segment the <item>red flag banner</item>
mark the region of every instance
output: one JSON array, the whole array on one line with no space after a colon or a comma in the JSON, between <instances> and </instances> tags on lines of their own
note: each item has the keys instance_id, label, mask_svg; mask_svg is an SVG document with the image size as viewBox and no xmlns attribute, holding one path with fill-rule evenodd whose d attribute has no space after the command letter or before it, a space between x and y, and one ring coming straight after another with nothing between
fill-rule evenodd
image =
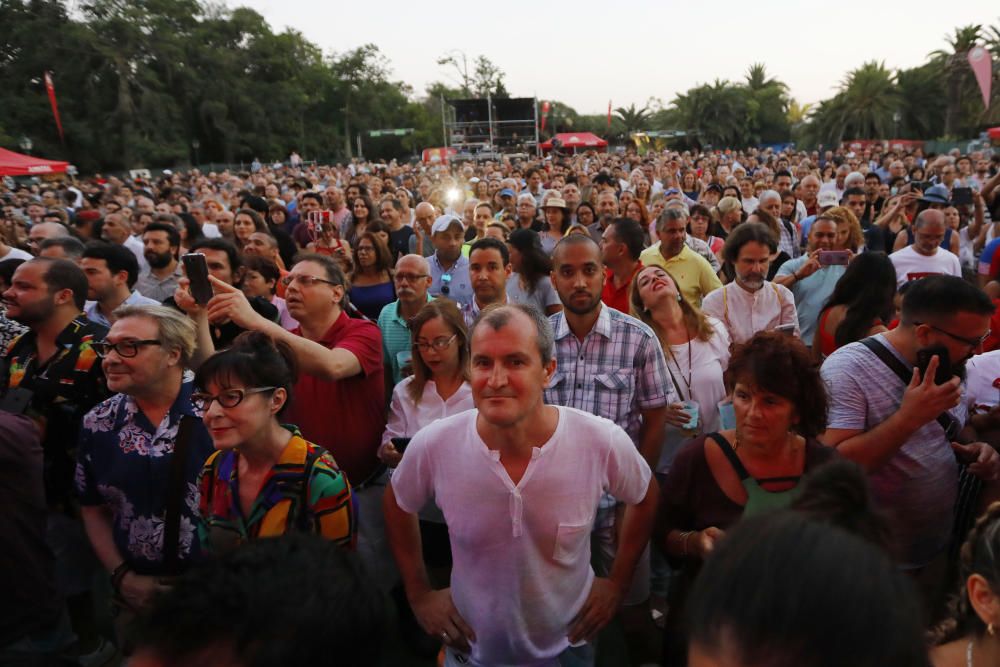
<instances>
[{"instance_id":1,"label":"red flag banner","mask_svg":"<svg viewBox=\"0 0 1000 667\"><path fill-rule=\"evenodd\" d=\"M611 128L612 116L612 102L613 101L609 100L607 118L607 125L609 132Z\"/></svg>"},{"instance_id":2,"label":"red flag banner","mask_svg":"<svg viewBox=\"0 0 1000 667\"><path fill-rule=\"evenodd\" d=\"M50 72L45 72L44 77L45 84L55 121L60 138L60 141L64 143L64 136L58 109L54 86Z\"/></svg>"},{"instance_id":3,"label":"red flag banner","mask_svg":"<svg viewBox=\"0 0 1000 667\"><path fill-rule=\"evenodd\" d=\"M990 105L990 101L992 77L992 59L989 51L981 46L975 46L968 53L968 61L974 73L981 91L985 108L988 109Z\"/></svg>"}]
</instances>

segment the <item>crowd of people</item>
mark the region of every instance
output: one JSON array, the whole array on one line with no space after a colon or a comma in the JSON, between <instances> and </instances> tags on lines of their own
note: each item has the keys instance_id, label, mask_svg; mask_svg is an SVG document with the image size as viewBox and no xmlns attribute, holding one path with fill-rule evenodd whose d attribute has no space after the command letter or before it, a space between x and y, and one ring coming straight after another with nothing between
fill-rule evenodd
<instances>
[{"instance_id":1,"label":"crowd of people","mask_svg":"<svg viewBox=\"0 0 1000 667\"><path fill-rule=\"evenodd\" d=\"M1000 665L1000 332L1000 155L903 152L875 147L862 150L597 153L448 164L261 165L251 173L166 172L152 180L100 177L0 185L0 340L5 373L0 400L0 664L29 665L342 664L379 665L394 626L412 664L475 665Z\"/></svg>"}]
</instances>

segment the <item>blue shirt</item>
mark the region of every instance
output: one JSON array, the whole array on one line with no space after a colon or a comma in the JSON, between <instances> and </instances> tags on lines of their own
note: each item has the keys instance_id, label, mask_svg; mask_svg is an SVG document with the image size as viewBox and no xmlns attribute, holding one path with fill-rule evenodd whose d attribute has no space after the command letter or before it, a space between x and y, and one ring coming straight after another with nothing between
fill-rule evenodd
<instances>
[{"instance_id":1,"label":"blue shirt","mask_svg":"<svg viewBox=\"0 0 1000 667\"><path fill-rule=\"evenodd\" d=\"M452 300L463 306L469 305L472 301L474 295L469 274L469 259L461 255L448 271L444 271L436 253L428 258L432 283L428 293L434 296L443 296Z\"/></svg>"},{"instance_id":2,"label":"blue shirt","mask_svg":"<svg viewBox=\"0 0 1000 667\"><path fill-rule=\"evenodd\" d=\"M840 265L832 265L821 268L808 277L793 283L790 288L794 295L800 331L800 338L806 345L811 345L815 334L820 313L847 267ZM778 270L776 277L793 275L809 260L808 254L786 261Z\"/></svg>"},{"instance_id":3,"label":"blue shirt","mask_svg":"<svg viewBox=\"0 0 1000 667\"><path fill-rule=\"evenodd\" d=\"M84 311L89 320L110 328L111 324L100 310L99 305L97 301L89 301L85 304ZM161 306L161 302L144 296L137 291L132 291L127 299L121 303L118 307L124 306L141 305L152 305Z\"/></svg>"},{"instance_id":4,"label":"blue shirt","mask_svg":"<svg viewBox=\"0 0 1000 667\"><path fill-rule=\"evenodd\" d=\"M407 321L399 315L399 301L395 300L384 307L378 317L378 326L382 333L383 359L384 365L391 370L394 385L402 381L401 369L404 364L411 359L412 344L411 335ZM426 301L431 302L432 298L428 293Z\"/></svg>"},{"instance_id":5,"label":"blue shirt","mask_svg":"<svg viewBox=\"0 0 1000 667\"><path fill-rule=\"evenodd\" d=\"M186 490L181 507L178 559L182 564L197 559L200 549L196 531L199 499L197 480L201 467L214 450L212 441L190 399L194 383L186 377L177 398L159 426L154 427L130 395L117 394L99 404L84 416L79 435L75 484L82 506L106 506L111 514L113 540L119 552L137 574L152 575L162 574L164 517L172 456L181 418L187 414L195 418L185 471Z\"/></svg>"}]
</instances>

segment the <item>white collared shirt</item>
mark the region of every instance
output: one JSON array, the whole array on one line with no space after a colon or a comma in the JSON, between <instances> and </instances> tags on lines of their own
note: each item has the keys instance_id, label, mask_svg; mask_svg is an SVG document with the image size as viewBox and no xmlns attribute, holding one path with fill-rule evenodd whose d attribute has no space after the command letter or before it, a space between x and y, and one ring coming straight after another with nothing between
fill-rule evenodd
<instances>
[{"instance_id":1,"label":"white collared shirt","mask_svg":"<svg viewBox=\"0 0 1000 667\"><path fill-rule=\"evenodd\" d=\"M754 292L750 292L734 282L728 284L708 294L702 302L702 311L722 322L728 331L733 343L742 344L754 336L759 331L771 330L780 325L794 325L794 332L796 336L800 335L795 299L793 293L787 288L766 280L762 288Z\"/></svg>"},{"instance_id":2,"label":"white collared shirt","mask_svg":"<svg viewBox=\"0 0 1000 667\"><path fill-rule=\"evenodd\" d=\"M392 438L403 437L412 437L422 428L440 419L475 408L469 382L463 382L455 393L446 400L442 399L437 390L435 382L431 379L426 382L419 402L415 403L410 396L409 388L414 378L409 376L396 385L393 391L387 423L382 439L382 446L388 444Z\"/></svg>"}]
</instances>

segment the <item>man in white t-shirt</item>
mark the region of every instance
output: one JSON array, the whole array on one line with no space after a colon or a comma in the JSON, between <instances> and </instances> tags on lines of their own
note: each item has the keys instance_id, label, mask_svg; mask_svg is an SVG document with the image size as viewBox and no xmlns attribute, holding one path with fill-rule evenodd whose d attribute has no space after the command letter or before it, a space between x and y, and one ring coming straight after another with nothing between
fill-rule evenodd
<instances>
[{"instance_id":1,"label":"man in white t-shirt","mask_svg":"<svg viewBox=\"0 0 1000 667\"><path fill-rule=\"evenodd\" d=\"M969 417L968 424L972 425L982 440L993 443L1000 439L1000 349L974 356L966 363L966 391L965 402Z\"/></svg>"},{"instance_id":2,"label":"man in white t-shirt","mask_svg":"<svg viewBox=\"0 0 1000 667\"><path fill-rule=\"evenodd\" d=\"M614 616L631 581L633 570L648 540L656 508L657 490L649 468L626 433L612 422L574 409L544 404L543 391L555 371L553 332L546 318L531 305L494 305L484 310L471 333L471 383L476 409L443 419L418 432L409 445L386 490L384 506L387 533L414 613L425 631L447 644L446 666L460 665L593 664L593 650L587 642ZM422 558L416 513L432 500L443 512L449 531L454 562L450 589L435 591L430 586ZM608 491L627 505L620 530L619 549L608 578L595 577L590 564L590 533L601 492Z\"/></svg>"},{"instance_id":3,"label":"man in white t-shirt","mask_svg":"<svg viewBox=\"0 0 1000 667\"><path fill-rule=\"evenodd\" d=\"M962 277L960 261L956 255L949 251L940 247L947 230L943 212L939 210L929 209L920 213L913 223L914 237L913 244L893 253L889 256L895 267L897 275L897 284L901 285L912 280L936 274L943 274Z\"/></svg>"}]
</instances>

